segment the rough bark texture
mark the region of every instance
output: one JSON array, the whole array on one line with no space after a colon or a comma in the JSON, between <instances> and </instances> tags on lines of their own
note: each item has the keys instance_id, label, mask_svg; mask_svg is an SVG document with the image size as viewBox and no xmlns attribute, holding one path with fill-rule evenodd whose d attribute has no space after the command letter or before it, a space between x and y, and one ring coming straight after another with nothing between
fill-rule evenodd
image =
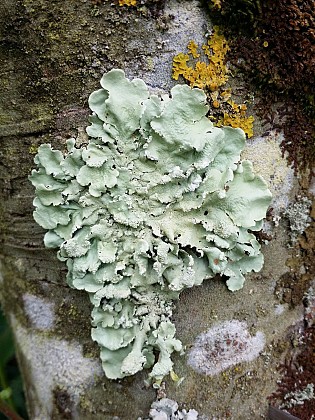
<instances>
[{"instance_id":1,"label":"rough bark texture","mask_svg":"<svg viewBox=\"0 0 315 420\"><path fill-rule=\"evenodd\" d=\"M39 144L49 142L60 149L70 136L84 136L84 128L87 124L87 96L97 88L102 73L114 67L123 68L129 77L142 77L154 91L168 90L172 84L171 73L172 56L184 50L189 40L201 41L209 23L200 3L192 0L147 1L137 8L119 8L116 2L104 1L96 6L91 0L4 0L0 8L0 59L3 64L0 75L2 90L0 121L1 187L0 221L1 231L1 303L14 330L19 360L24 379L30 419L66 418L83 419L134 419L147 416L156 391L144 385L145 373L120 381L109 381L103 375L98 357L98 349L90 337L90 303L87 295L71 289L65 283L65 266L57 260L55 252L43 249L43 232L32 219L34 192L27 178L33 165L33 157ZM256 418L267 413L266 397L275 389L277 376L274 369L285 351L286 329L300 317L301 307L289 311L287 306L276 312L277 301L273 295L277 279L288 270L285 265L287 255L285 231L279 226L275 240L263 250L266 255L265 268L259 276L249 277L245 289L235 294L228 292L220 280L212 281L194 290L185 292L177 306L175 317L179 337L189 350L197 336L216 322L234 319L244 320L253 331L261 330L265 333L267 346L264 356L249 364L243 364L215 377L198 374L188 367L185 357L176 357L175 370L179 376L185 376L185 381L178 387L168 378L166 386L168 396L208 417L244 419ZM292 174L286 167L273 137L266 141L272 148L262 152L266 160L261 169L269 179L278 173L274 188L277 197L289 195L292 183L288 180ZM253 144L250 154L261 164L259 141Z\"/></svg>"},{"instance_id":2,"label":"rough bark texture","mask_svg":"<svg viewBox=\"0 0 315 420\"><path fill-rule=\"evenodd\" d=\"M65 267L57 261L54 251L46 251L43 246L43 231L34 222L32 216L33 190L27 178L33 165L33 157L39 144L49 142L59 147L72 135L82 134L87 123L87 97L96 87L103 72L114 67L124 68L129 75L135 77L146 76L146 80L154 89L168 88L171 83L171 59L176 52L176 45L164 47L165 34L171 21L171 10L163 11L164 1L149 2L139 10L118 5L107 1L95 6L90 0L74 2L35 0L7 1L2 2L0 17L1 45L0 55L2 64L1 79L2 92L0 129L1 139L1 252L3 260L2 268L1 301L14 329L19 359L24 379L30 418L111 418L115 416L131 418L147 414L154 395L153 389L145 389L143 382L144 375L117 383L105 380L98 359L98 349L90 339L90 304L87 296L70 290L65 284ZM190 6L187 1L184 6L169 4L174 8L182 9L183 17L179 14L172 31L173 40L184 31L181 22L189 12ZM191 15L192 21L185 30L188 40L195 20L201 20L199 10ZM200 8L195 1L191 10Z\"/></svg>"}]
</instances>

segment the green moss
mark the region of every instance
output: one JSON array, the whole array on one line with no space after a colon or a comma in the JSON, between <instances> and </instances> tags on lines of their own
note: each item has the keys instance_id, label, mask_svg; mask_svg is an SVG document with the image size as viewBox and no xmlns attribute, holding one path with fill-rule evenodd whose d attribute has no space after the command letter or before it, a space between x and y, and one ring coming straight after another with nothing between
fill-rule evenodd
<instances>
[{"instance_id":1,"label":"green moss","mask_svg":"<svg viewBox=\"0 0 315 420\"><path fill-rule=\"evenodd\" d=\"M283 130L285 137L281 144L283 153L287 152L288 161L294 168L310 174L314 173L315 151L315 108L313 98L313 93L315 81L313 47L314 9L313 0L307 0L302 3L296 0L280 0L276 2L269 0L263 2L239 0L226 1L222 0L220 8L211 5L211 18L218 21L226 33L231 49L229 56L230 62L243 71L246 79L250 81L254 90L258 88L262 99L260 106L260 116L270 123L272 129L277 120L277 129ZM274 105L278 103L282 105L275 111Z\"/></svg>"}]
</instances>

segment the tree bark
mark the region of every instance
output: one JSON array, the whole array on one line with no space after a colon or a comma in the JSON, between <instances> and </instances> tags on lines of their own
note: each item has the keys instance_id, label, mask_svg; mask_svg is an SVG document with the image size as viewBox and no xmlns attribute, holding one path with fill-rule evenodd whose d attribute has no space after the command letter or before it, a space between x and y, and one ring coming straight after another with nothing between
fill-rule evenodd
<instances>
[{"instance_id":1,"label":"tree bark","mask_svg":"<svg viewBox=\"0 0 315 420\"><path fill-rule=\"evenodd\" d=\"M100 366L97 347L90 338L90 303L87 295L70 289L65 282L65 267L56 258L55 251L47 251L43 245L43 230L36 225L32 217L34 192L28 180L37 146L47 141L62 148L67 138L84 133L88 114L87 97L97 87L102 73L114 67L123 68L130 77L144 77L153 88L161 90L171 86L171 66L172 54L176 53L176 37L193 30L190 23L186 29L181 26L180 9L193 20L203 21L198 2L191 2L193 7L170 2L166 11L163 1L150 2L139 8L118 7L118 2L100 1L97 5L91 1L6 0L1 5L1 60L4 64L1 71L2 96L0 129L1 139L1 254L2 259L1 302L14 330L19 360L24 380L30 418L46 419L51 418L133 418L147 414L155 392L143 385L144 375L117 382L106 381ZM174 45L164 46L167 31L171 31ZM172 7L177 15L177 24L170 30Z\"/></svg>"},{"instance_id":2,"label":"tree bark","mask_svg":"<svg viewBox=\"0 0 315 420\"><path fill-rule=\"evenodd\" d=\"M172 57L184 49L191 38L201 43L210 23L201 2L191 0L143 1L136 7L119 7L116 1L68 0L4 0L0 9L0 27L1 35L0 54L2 65L0 80L2 91L0 123L1 183L0 221L1 225L1 303L14 331L19 361L24 380L29 415L31 419L58 419L62 418L85 419L134 419L148 416L150 406L155 397L155 391L145 385L146 372L123 380L111 381L105 378L100 365L98 347L92 342L90 334L90 317L91 307L87 294L69 288L65 282L66 267L57 260L55 252L45 249L43 243L44 231L38 227L32 218L34 191L28 179L33 163L33 158L40 143L49 143L58 148L64 148L66 139L72 136L83 136L89 113L87 102L88 95L99 86L98 82L102 74L114 67L124 69L128 77L142 77L154 92L168 91L172 85L171 72ZM280 329L280 337L298 315L298 310L289 313L279 328L277 318L254 314L255 308L267 313L272 311L275 304L269 278L278 278L286 271L285 264L287 252L280 238L266 252L267 265L258 283L254 276L239 294L230 294L220 280L214 280L194 290L184 293L176 311L175 317L179 338L189 347L197 335L216 321L237 317L248 320L248 324L264 330L269 343L272 339L272 328ZM273 370L278 360L272 362L266 374L261 361L252 367L254 386L250 385L245 370L232 372L228 384L223 374L214 378L199 375L188 368L184 357L177 356L175 369L178 374L187 378L178 388L170 379L167 383L167 395L207 416L228 416L227 411L231 411L235 418L245 418L266 413L267 403L262 401L275 387ZM241 396L248 405L236 403ZM242 394L241 385L242 381L247 391ZM259 300L264 294L269 297L264 301ZM261 288L258 294L248 292Z\"/></svg>"}]
</instances>

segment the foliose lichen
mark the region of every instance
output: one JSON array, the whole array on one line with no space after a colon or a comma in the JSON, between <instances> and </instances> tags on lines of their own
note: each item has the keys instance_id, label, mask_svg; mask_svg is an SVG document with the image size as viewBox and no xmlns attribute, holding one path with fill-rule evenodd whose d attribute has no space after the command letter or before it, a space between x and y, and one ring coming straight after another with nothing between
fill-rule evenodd
<instances>
[{"instance_id":1,"label":"foliose lichen","mask_svg":"<svg viewBox=\"0 0 315 420\"><path fill-rule=\"evenodd\" d=\"M263 262L260 246L251 231L260 230L271 195L264 180L253 173L252 163L239 160L246 136L242 130L229 127L217 128L207 118L206 96L201 89L192 89L186 85L177 85L171 91L171 95L158 96L150 94L144 82L139 79L127 80L122 70L113 69L101 78L101 89L90 94L89 105L93 112L87 132L90 137L88 144L78 148L74 139L67 140L67 153L54 149L48 144L41 145L35 158L38 169L32 171L30 179L36 190L34 218L47 232L44 239L45 246L59 249L57 258L66 262L68 269L67 280L70 286L87 291L94 308L92 312L92 338L100 345L102 365L107 377L114 379L132 375L144 368L153 367L149 376L159 381L172 370L171 353L182 350L182 344L175 336L175 327L171 320L173 303L184 289L197 285L217 274L227 277L228 288L233 291L243 287L245 273L261 270Z\"/></svg>"},{"instance_id":2,"label":"foliose lichen","mask_svg":"<svg viewBox=\"0 0 315 420\"><path fill-rule=\"evenodd\" d=\"M297 390L294 392L290 392L284 396L285 403L281 404L280 408L291 408L294 406L299 405L303 405L305 401L313 399L315 399L314 387L314 383L309 383L305 388L301 390Z\"/></svg>"},{"instance_id":3,"label":"foliose lichen","mask_svg":"<svg viewBox=\"0 0 315 420\"><path fill-rule=\"evenodd\" d=\"M149 415L149 419L156 420L198 420L200 417L195 409L191 409L187 411L186 409L180 410L177 402L171 399L167 398L162 398L162 399L155 401L152 403ZM137 419L141 420L141 418Z\"/></svg>"}]
</instances>

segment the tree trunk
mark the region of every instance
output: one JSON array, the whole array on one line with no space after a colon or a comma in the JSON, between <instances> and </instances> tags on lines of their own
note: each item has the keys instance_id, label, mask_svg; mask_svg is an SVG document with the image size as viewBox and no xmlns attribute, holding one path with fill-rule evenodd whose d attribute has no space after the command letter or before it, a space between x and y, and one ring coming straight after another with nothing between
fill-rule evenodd
<instances>
[{"instance_id":1,"label":"tree trunk","mask_svg":"<svg viewBox=\"0 0 315 420\"><path fill-rule=\"evenodd\" d=\"M56 257L56 252L45 249L43 243L44 232L32 219L34 191L28 179L38 145L48 143L62 149L70 136L84 136L88 115L87 98L92 91L99 88L100 75L112 68L123 68L128 78L141 77L155 93L168 91L173 84L171 77L172 57L185 49L191 38L201 44L210 22L203 5L194 0L138 1L138 7L118 6L117 1L69 0L3 0L0 10L0 28L2 41L0 45L2 98L0 122L1 184L1 303L14 331L18 357L24 381L30 419L58 419L62 418L95 419L134 419L148 416L150 406L155 397L155 391L145 385L146 372L118 381L107 380L101 368L98 346L91 340L90 329L91 306L87 294L68 287L65 280L66 268ZM276 302L273 293L276 281L287 270L285 266L287 251L283 243L283 230L280 226L278 237L264 250L266 262L261 276L249 276L245 288L233 295L219 279L183 293L174 315L179 338L189 348L197 336L216 322L235 318L243 320L255 331L263 330L268 346L276 338L281 341L287 328L299 315L300 308L286 313L280 321L274 310ZM229 375L205 376L187 366L186 356L175 356L175 372L186 379L178 386L167 378L166 391L168 396L208 417L256 418L267 413L266 397L276 388L275 368L281 355L272 359L266 367L262 358L229 371ZM285 181L291 173L276 149L277 158ZM271 165L268 176L279 169ZM254 158L260 152L259 148L251 153Z\"/></svg>"}]
</instances>

